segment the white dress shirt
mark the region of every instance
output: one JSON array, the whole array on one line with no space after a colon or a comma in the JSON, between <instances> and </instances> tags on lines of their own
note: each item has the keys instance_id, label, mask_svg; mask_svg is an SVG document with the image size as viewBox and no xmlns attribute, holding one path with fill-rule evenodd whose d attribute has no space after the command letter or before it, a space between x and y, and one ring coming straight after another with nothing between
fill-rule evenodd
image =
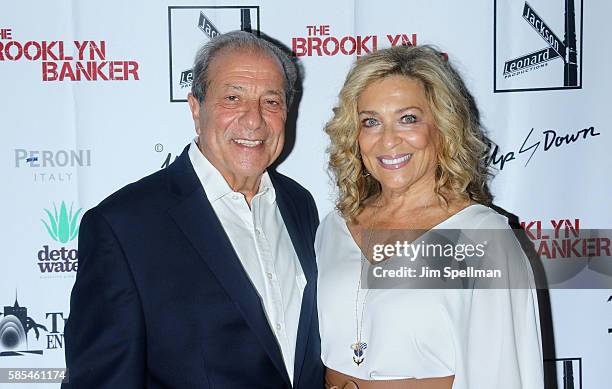
<instances>
[{"instance_id":1,"label":"white dress shirt","mask_svg":"<svg viewBox=\"0 0 612 389\"><path fill-rule=\"evenodd\" d=\"M289 378L293 383L294 360L298 327L303 291L306 285L306 279L277 205L274 187L267 172L262 176L258 193L253 197L250 209L243 194L233 191L218 170L206 159L193 140L188 151L190 160L211 204L248 276L259 295L269 323L280 347Z\"/></svg>"},{"instance_id":2,"label":"white dress shirt","mask_svg":"<svg viewBox=\"0 0 612 389\"><path fill-rule=\"evenodd\" d=\"M358 367L352 360L353 352L350 347L356 340L355 304L361 266L361 250L354 241L339 211L333 211L320 223L315 242L318 267L318 309L321 339L322 361L327 367L358 378L370 380L386 380L404 378L428 378L455 375L453 389L543 389L543 367L538 306L532 275L527 258L513 235L514 244L493 255L503 258L528 279L530 287L519 289L436 289L371 289L368 294L360 330L367 345L363 362ZM483 205L471 205L440 224L433 229L509 229L506 218ZM360 290L358 308L361 316L365 290Z\"/></svg>"}]
</instances>

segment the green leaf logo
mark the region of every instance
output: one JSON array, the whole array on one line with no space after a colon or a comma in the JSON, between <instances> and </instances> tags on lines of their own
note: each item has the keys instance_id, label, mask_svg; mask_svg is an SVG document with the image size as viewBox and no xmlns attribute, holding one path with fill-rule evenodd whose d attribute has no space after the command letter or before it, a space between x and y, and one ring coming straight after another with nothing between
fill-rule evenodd
<instances>
[{"instance_id":1,"label":"green leaf logo","mask_svg":"<svg viewBox=\"0 0 612 389\"><path fill-rule=\"evenodd\" d=\"M49 210L45 208L44 210L48 218L48 222L42 219L41 220L52 239L62 243L66 243L73 240L77 237L79 229L79 224L77 220L82 208L79 208L73 215L73 206L71 203L69 212L67 209L64 201L62 201L60 206L59 215L55 203L53 205L53 213Z\"/></svg>"}]
</instances>

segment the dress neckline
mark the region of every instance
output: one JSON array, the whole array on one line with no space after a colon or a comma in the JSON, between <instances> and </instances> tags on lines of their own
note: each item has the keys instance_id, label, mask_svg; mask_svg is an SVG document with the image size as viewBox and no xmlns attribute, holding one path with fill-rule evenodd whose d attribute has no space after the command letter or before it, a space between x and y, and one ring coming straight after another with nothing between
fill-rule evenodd
<instances>
[{"instance_id":1,"label":"dress neckline","mask_svg":"<svg viewBox=\"0 0 612 389\"><path fill-rule=\"evenodd\" d=\"M452 219L462 214L475 207L485 207L487 206L477 203L476 204L472 204L465 207L456 213L445 219L432 227L426 231L420 236L422 236L435 229L439 229L442 225L448 222ZM341 224L344 231L348 236L354 247L356 247L363 257L364 254L361 249L361 248L355 240L346 222L346 221L338 210L336 210L336 214L340 219Z\"/></svg>"}]
</instances>

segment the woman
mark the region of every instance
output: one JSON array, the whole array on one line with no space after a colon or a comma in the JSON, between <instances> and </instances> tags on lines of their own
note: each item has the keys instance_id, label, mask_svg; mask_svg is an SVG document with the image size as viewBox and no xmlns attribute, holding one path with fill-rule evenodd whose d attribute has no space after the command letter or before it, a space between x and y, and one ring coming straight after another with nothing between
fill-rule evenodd
<instances>
[{"instance_id":1,"label":"woman","mask_svg":"<svg viewBox=\"0 0 612 389\"><path fill-rule=\"evenodd\" d=\"M509 230L507 219L486 206L491 200L486 188L488 173L484 160L486 147L475 105L461 78L440 52L430 47L409 47L401 46L379 51L361 58L350 71L339 96L339 104L325 129L331 140L329 164L339 189L337 209L329 214L320 225L315 242L319 267L318 302L323 362L327 367L326 384L328 388L441 388L468 389L543 388L543 375L538 306L528 261L514 236L509 246L499 253L518 276L527 280L528 288L449 290L421 289L362 289L361 276L366 258L362 253L371 253L372 230L391 229L416 230L465 229Z\"/></svg>"}]
</instances>

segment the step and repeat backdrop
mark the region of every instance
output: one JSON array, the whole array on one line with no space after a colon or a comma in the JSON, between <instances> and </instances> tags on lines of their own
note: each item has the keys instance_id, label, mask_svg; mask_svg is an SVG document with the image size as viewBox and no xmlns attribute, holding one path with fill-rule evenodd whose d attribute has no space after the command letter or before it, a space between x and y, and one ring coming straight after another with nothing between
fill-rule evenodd
<instances>
[{"instance_id":1,"label":"step and repeat backdrop","mask_svg":"<svg viewBox=\"0 0 612 389\"><path fill-rule=\"evenodd\" d=\"M3 221L0 236L0 368L55 368L64 367L64 324L69 314L69 295L77 272L79 224L83 213L115 190L170 164L195 135L186 99L192 80L191 66L197 48L217 34L236 29L260 31L284 44L301 62L303 81L299 106L288 122L288 145L277 170L296 179L314 194L321 217L333 209L335 193L325 166L328 140L321 129L330 117L346 73L356 58L389 46L433 44L442 49L464 77L481 110L482 119L492 143L489 161L496 173L491 185L496 205L516 216L533 241L543 260L552 261L568 256L567 250L549 244L543 230L609 229L612 225L611 185L612 147L610 106L612 53L606 45L612 33L608 18L612 11L612 3L604 0L476 0L463 2L438 0L366 1L353 0L294 2L264 0L244 1L119 1L91 2L22 0L0 4L0 172ZM609 388L612 382L612 289L583 288L543 291L541 295L543 335L549 388Z\"/></svg>"}]
</instances>

